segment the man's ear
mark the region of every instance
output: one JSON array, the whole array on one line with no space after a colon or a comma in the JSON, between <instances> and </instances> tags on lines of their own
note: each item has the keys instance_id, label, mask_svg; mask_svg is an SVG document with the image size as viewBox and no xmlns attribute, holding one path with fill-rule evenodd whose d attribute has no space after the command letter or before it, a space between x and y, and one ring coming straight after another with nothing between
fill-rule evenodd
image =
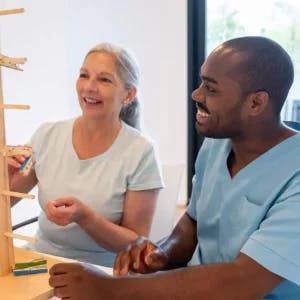
<instances>
[{"instance_id":1,"label":"man's ear","mask_svg":"<svg viewBox=\"0 0 300 300\"><path fill-rule=\"evenodd\" d=\"M249 115L254 116L261 114L267 107L269 103L269 94L265 91L257 91L259 92L252 93L249 95L248 102L248 109Z\"/></svg>"},{"instance_id":2,"label":"man's ear","mask_svg":"<svg viewBox=\"0 0 300 300\"><path fill-rule=\"evenodd\" d=\"M127 94L124 100L123 99L123 104L126 105L130 104L135 98L137 93L137 89L134 87L130 88L127 92Z\"/></svg>"}]
</instances>

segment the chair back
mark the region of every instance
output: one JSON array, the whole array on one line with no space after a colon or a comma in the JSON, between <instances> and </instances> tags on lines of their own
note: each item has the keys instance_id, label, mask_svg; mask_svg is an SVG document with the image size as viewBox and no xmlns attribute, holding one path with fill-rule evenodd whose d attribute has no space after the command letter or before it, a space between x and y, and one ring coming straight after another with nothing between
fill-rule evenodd
<instances>
[{"instance_id":1,"label":"chair back","mask_svg":"<svg viewBox=\"0 0 300 300\"><path fill-rule=\"evenodd\" d=\"M184 166L184 164L180 164L168 165L167 164L162 166L162 170L165 186L160 192L158 198L155 212L152 224L150 235L150 239L153 241L157 241L166 236L170 234L175 224L176 208L178 202L180 189L182 181Z\"/></svg>"}]
</instances>

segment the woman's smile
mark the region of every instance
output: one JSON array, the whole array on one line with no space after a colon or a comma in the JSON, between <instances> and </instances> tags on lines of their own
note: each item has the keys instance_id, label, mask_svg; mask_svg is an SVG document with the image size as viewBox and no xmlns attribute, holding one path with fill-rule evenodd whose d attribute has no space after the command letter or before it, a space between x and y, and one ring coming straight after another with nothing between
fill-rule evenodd
<instances>
[{"instance_id":1,"label":"woman's smile","mask_svg":"<svg viewBox=\"0 0 300 300\"><path fill-rule=\"evenodd\" d=\"M104 103L100 100L91 98L83 97L84 102L88 104L97 105Z\"/></svg>"}]
</instances>

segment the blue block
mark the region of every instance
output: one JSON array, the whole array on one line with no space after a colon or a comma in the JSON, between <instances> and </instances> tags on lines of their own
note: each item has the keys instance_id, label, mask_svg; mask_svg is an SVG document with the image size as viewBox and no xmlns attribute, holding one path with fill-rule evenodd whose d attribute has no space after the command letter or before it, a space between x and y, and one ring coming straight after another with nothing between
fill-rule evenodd
<instances>
[{"instance_id":1,"label":"blue block","mask_svg":"<svg viewBox=\"0 0 300 300\"><path fill-rule=\"evenodd\" d=\"M46 268L31 268L29 269L17 269L13 270L13 272L15 276L26 275L42 273L47 273L48 271L48 269Z\"/></svg>"}]
</instances>

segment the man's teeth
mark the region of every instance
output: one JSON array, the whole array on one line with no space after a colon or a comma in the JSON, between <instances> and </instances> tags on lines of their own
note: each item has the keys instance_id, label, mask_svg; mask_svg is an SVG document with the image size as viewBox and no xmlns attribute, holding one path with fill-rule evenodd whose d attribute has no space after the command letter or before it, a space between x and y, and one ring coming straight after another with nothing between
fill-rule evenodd
<instances>
[{"instance_id":1,"label":"man's teeth","mask_svg":"<svg viewBox=\"0 0 300 300\"><path fill-rule=\"evenodd\" d=\"M198 108L198 114L202 117L207 118L205 117L209 117L209 114L207 113L202 110L199 110Z\"/></svg>"},{"instance_id":2,"label":"man's teeth","mask_svg":"<svg viewBox=\"0 0 300 300\"><path fill-rule=\"evenodd\" d=\"M100 101L93 99L89 98L85 98L85 101L88 103L95 104L100 102Z\"/></svg>"}]
</instances>

